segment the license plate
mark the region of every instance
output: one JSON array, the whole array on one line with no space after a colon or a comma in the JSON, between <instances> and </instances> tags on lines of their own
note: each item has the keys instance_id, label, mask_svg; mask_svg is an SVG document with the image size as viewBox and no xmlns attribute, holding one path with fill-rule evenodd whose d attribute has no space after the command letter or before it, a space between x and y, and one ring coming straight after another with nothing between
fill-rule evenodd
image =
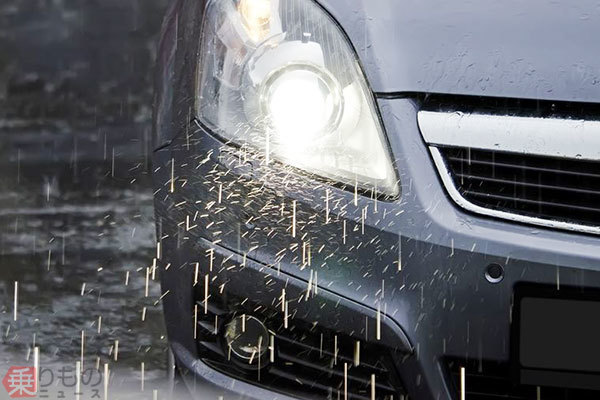
<instances>
[{"instance_id":1,"label":"license plate","mask_svg":"<svg viewBox=\"0 0 600 400\"><path fill-rule=\"evenodd\" d=\"M554 290L552 297L544 296L523 295L518 298L516 321L516 348L513 348L513 357L518 360L517 372L520 383L541 386L553 386L596 389L600 389L600 302L599 298L585 299L580 296L573 298L556 298L559 293Z\"/></svg>"}]
</instances>

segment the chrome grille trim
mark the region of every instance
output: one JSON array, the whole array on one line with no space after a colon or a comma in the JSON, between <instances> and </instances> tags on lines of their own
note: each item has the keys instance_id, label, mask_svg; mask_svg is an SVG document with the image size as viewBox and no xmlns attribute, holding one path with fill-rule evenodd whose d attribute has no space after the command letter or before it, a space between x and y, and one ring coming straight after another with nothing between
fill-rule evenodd
<instances>
[{"instance_id":1,"label":"chrome grille trim","mask_svg":"<svg viewBox=\"0 0 600 400\"><path fill-rule=\"evenodd\" d=\"M600 234L600 227L594 226L582 225L578 224L539 218L503 211L482 207L475 204L464 198L456 187L453 179L444 158L436 146L429 146L430 151L443 183L448 193L454 202L461 207L469 211L479 214L509 220L511 221L547 227L591 234Z\"/></svg>"},{"instance_id":2,"label":"chrome grille trim","mask_svg":"<svg viewBox=\"0 0 600 400\"><path fill-rule=\"evenodd\" d=\"M517 153L542 156L570 158L583 160L600 161L600 121L594 120L579 120L552 118L544 118L486 114L453 112L418 111L418 123L425 142L431 146L448 146Z\"/></svg>"}]
</instances>

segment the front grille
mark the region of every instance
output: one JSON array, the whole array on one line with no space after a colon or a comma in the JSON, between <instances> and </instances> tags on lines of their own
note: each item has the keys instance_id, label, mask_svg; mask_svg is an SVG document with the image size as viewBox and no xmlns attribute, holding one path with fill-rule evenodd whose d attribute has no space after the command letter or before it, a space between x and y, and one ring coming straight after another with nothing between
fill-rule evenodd
<instances>
[{"instance_id":1,"label":"front grille","mask_svg":"<svg viewBox=\"0 0 600 400\"><path fill-rule=\"evenodd\" d=\"M246 299L245 301L211 302L205 315L204 310L204 302L198 302L198 330L196 334L198 349L202 361L211 367L229 376L285 394L304 399L344 399L346 387L348 400L372 400L371 377L375 374L375 400L405 400L403 389L396 372L390 351L368 343L361 343L360 348L359 366L354 365L356 339L290 317L287 328L285 328L279 311L255 305ZM275 336L275 362L269 363L260 370L248 368L231 360L221 338L222 332L226 324L233 316L248 313L260 319ZM347 369L346 377L344 373L345 364ZM346 378L347 386L343 385Z\"/></svg>"},{"instance_id":2,"label":"front grille","mask_svg":"<svg viewBox=\"0 0 600 400\"><path fill-rule=\"evenodd\" d=\"M500 399L511 400L588 400L600 398L600 392L596 391L547 387L539 387L514 384L510 378L510 372L508 364L488 361L466 361L454 359L447 361L447 370L449 374L450 386L454 392L455 398L459 399L461 390L460 383L460 368L465 367L465 397L469 400L496 400Z\"/></svg>"},{"instance_id":3,"label":"front grille","mask_svg":"<svg viewBox=\"0 0 600 400\"><path fill-rule=\"evenodd\" d=\"M494 210L552 221L557 221L592 227L600 227L600 163L575 159L556 158L462 148L439 148L440 152L444 158L455 186L463 197L474 205Z\"/></svg>"}]
</instances>

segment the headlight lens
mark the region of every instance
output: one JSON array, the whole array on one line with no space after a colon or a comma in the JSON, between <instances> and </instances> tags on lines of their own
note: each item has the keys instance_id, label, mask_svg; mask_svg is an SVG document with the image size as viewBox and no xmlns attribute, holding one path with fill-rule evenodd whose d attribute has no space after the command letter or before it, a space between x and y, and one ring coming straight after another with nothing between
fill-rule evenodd
<instances>
[{"instance_id":1,"label":"headlight lens","mask_svg":"<svg viewBox=\"0 0 600 400\"><path fill-rule=\"evenodd\" d=\"M308 141L317 140L322 133L329 134L335 131L342 114L342 95L341 90L335 79L322 69L311 65L298 63L283 67L273 72L271 76L265 80L261 96L262 106L262 111L271 130L279 134L275 137L284 142L291 143L296 141L300 144Z\"/></svg>"},{"instance_id":2,"label":"headlight lens","mask_svg":"<svg viewBox=\"0 0 600 400\"><path fill-rule=\"evenodd\" d=\"M336 24L327 13L310 0L213 0L208 5L204 19L202 50L197 105L197 115L201 121L217 134L240 145L250 146L265 154L265 160L276 159L315 174L363 189L375 189L379 192L394 196L398 194L398 187L382 128L372 96L352 48Z\"/></svg>"}]
</instances>

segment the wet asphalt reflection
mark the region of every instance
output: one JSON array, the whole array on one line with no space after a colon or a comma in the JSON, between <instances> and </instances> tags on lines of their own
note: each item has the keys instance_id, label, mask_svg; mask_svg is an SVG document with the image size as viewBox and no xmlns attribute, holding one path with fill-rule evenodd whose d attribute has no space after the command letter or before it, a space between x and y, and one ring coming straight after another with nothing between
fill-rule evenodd
<instances>
[{"instance_id":1,"label":"wet asphalt reflection","mask_svg":"<svg viewBox=\"0 0 600 400\"><path fill-rule=\"evenodd\" d=\"M81 399L104 398L103 383L96 382L107 363L110 371L109 399L153 399L156 388L160 399L168 398L171 383L167 378L167 342L160 301L161 293L157 275L146 282L147 268L151 267L156 252L149 156L154 63L161 22L168 0L112 0L92 1L70 0L0 1L0 381L11 366L33 366L35 347L40 349L40 379L40 398L77 399L73 380L76 364L82 361L82 331L84 340ZM18 287L16 322L14 318L15 281ZM0 400L8 397L0 384ZM173 398L184 398L179 391Z\"/></svg>"},{"instance_id":2,"label":"wet asphalt reflection","mask_svg":"<svg viewBox=\"0 0 600 400\"><path fill-rule=\"evenodd\" d=\"M0 318L0 361L3 373L12 365L32 365L34 348L40 348L40 367L52 370L56 377L64 367L73 372L82 352L82 332L84 337L83 356L84 370L108 364L112 374L109 390L120 398L152 398L154 388L166 393L170 383L167 379L167 342L160 301L161 293L157 275L147 274L156 252L151 182L143 152L143 139L111 140L124 136L110 134L110 128L96 130L98 138L108 131L108 156L103 156L104 140L95 140L94 135L85 135L76 148L74 139L60 146L61 131L48 130L54 147L44 155L34 145L29 154L25 146L11 146L11 138L20 136L9 130L3 132L5 145L0 170ZM40 383L49 385L50 392L64 390L66 398L73 398L73 390L64 382L49 382L48 374ZM81 399L92 398L95 392L83 387ZM18 287L16 321L14 306L15 283ZM147 126L130 126L135 130L147 133ZM43 132L34 133L31 137L42 138ZM144 388L141 392L143 367ZM114 159L112 149L117 149Z\"/></svg>"}]
</instances>

